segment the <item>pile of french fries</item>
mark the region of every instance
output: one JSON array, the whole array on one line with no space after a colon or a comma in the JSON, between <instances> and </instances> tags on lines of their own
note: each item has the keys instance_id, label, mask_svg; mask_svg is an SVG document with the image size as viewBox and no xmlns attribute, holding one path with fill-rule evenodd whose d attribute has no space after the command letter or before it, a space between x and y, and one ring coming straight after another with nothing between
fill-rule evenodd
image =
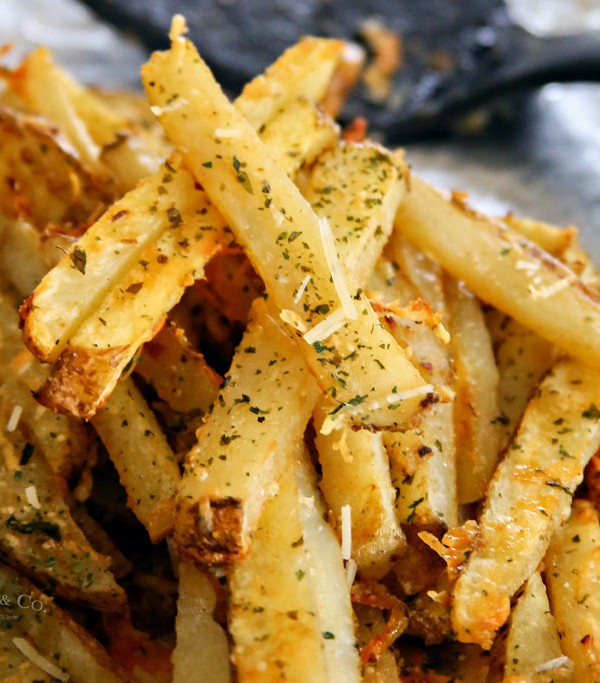
<instances>
[{"instance_id":1,"label":"pile of french fries","mask_svg":"<svg viewBox=\"0 0 600 683\"><path fill-rule=\"evenodd\" d=\"M458 191L446 198L412 172L401 150L389 150L365 136L364 123L341 131L334 118L359 69L342 41L305 37L229 101L174 17L169 51L155 53L141 70L146 96L96 91L78 84L38 48L14 71L5 70L0 98L0 444L0 677L3 681L276 682L596 682L600 680L600 302L595 271L573 228L563 229L510 215L500 220L478 214ZM155 614L155 626L143 626L135 603L142 592L176 602L176 621ZM157 565L135 550L139 538L161 556Z\"/></svg>"}]
</instances>

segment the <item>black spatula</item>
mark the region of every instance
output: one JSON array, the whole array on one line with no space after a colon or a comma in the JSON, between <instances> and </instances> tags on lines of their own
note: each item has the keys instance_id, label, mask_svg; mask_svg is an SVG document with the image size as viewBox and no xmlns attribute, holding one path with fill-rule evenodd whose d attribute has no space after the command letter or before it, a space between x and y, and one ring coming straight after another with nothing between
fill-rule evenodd
<instances>
[{"instance_id":1,"label":"black spatula","mask_svg":"<svg viewBox=\"0 0 600 683\"><path fill-rule=\"evenodd\" d=\"M375 102L365 86L359 85L348 102L343 117L366 116L372 128L381 130L390 141L406 140L444 129L457 117L500 95L553 81L600 80L600 32L554 38L536 38L512 22L501 0L311 0L81 0L101 16L118 27L136 35L151 49L165 48L172 14L181 13L186 17L191 36L223 85L234 92L300 37L307 34L341 37L360 42L365 20L374 19L401 37L404 48L402 67L395 73L391 95L382 102Z\"/></svg>"}]
</instances>

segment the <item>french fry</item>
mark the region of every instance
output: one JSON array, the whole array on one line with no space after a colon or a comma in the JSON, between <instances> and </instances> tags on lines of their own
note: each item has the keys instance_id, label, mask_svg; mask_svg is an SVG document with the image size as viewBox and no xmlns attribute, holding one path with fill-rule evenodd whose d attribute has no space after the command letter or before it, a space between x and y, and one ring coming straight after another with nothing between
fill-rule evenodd
<instances>
[{"instance_id":1,"label":"french fry","mask_svg":"<svg viewBox=\"0 0 600 683\"><path fill-rule=\"evenodd\" d=\"M575 500L569 520L554 533L544 561L545 575L551 607L559 630L563 651L574 663L574 680L583 683L592 683L598 680L600 675L600 572L598 560L600 555L600 529L597 512L589 502L584 500Z\"/></svg>"},{"instance_id":2,"label":"french fry","mask_svg":"<svg viewBox=\"0 0 600 683\"><path fill-rule=\"evenodd\" d=\"M246 552L266 500L275 493L277 479L285 460L285 454L303 435L318 394L317 386L294 345L271 317L264 302L259 298L254 305L252 319L234 357L231 369L210 415L198 434L198 442L187 456L186 469L177 497L177 515L176 538L180 551L197 561L208 562L232 561Z\"/></svg>"},{"instance_id":3,"label":"french fry","mask_svg":"<svg viewBox=\"0 0 600 683\"><path fill-rule=\"evenodd\" d=\"M499 416L497 420L501 432L500 451L505 448L517 426L532 392L555 360L556 350L549 342L510 318L504 318L498 344L495 352L499 376L498 390Z\"/></svg>"},{"instance_id":4,"label":"french fry","mask_svg":"<svg viewBox=\"0 0 600 683\"><path fill-rule=\"evenodd\" d=\"M488 332L480 305L473 295L460 283L448 278L446 282L446 295L450 324L451 341L456 374L454 414L457 450L457 494L459 503L470 503L482 498L498 460L500 441L500 432L498 394L499 377Z\"/></svg>"},{"instance_id":5,"label":"french fry","mask_svg":"<svg viewBox=\"0 0 600 683\"><path fill-rule=\"evenodd\" d=\"M402 189L398 181L403 168L403 160L398 157L398 169L394 168L394 159L388 151L372 142L339 144L321 154L311 172L304 194L318 217L329 220L335 240L339 259L343 263L351 289L364 287L391 233L394 216Z\"/></svg>"},{"instance_id":6,"label":"french fry","mask_svg":"<svg viewBox=\"0 0 600 683\"><path fill-rule=\"evenodd\" d=\"M533 572L543 557L554 531L568 516L574 491L583 478L583 467L600 446L599 377L592 369L575 360L566 359L557 363L548 374L527 407L523 419L490 483L479 525L479 534L468 560L453 588L452 622L458 641L478 643L488 649L491 645L496 631L509 617L510 599L519 587Z\"/></svg>"},{"instance_id":7,"label":"french fry","mask_svg":"<svg viewBox=\"0 0 600 683\"><path fill-rule=\"evenodd\" d=\"M35 444L29 441L21 428L17 427L7 435L0 435L0 502L0 547L4 560L45 586L52 586L54 593L69 600L105 611L120 610L125 602L124 592L115 582L110 569L110 560L94 551L72 518L62 495L67 485L52 473ZM6 412L9 406L1 405L0 410L1 423L10 426L10 414Z\"/></svg>"},{"instance_id":8,"label":"french fry","mask_svg":"<svg viewBox=\"0 0 600 683\"><path fill-rule=\"evenodd\" d=\"M389 464L381 433L372 433L367 430L354 431L346 429L334 431L327 435L318 433L315 441L319 454L319 460L322 470L320 487L331 513L331 522L344 543L348 542L344 538L347 533L351 539L347 560L354 559L362 576L380 578L388 572L394 560L404 550L405 540L397 520L394 505L394 490L390 479ZM345 513L349 516L350 524L344 520Z\"/></svg>"},{"instance_id":9,"label":"french fry","mask_svg":"<svg viewBox=\"0 0 600 683\"><path fill-rule=\"evenodd\" d=\"M165 326L153 339L145 345L139 360L134 370L154 387L159 396L169 404L172 409L184 415L200 411L206 414L216 398L221 379L207 363L202 354L191 347L182 329L171 323Z\"/></svg>"},{"instance_id":10,"label":"french fry","mask_svg":"<svg viewBox=\"0 0 600 683\"><path fill-rule=\"evenodd\" d=\"M32 394L40 387L47 375L46 368L38 364L24 347L18 327L18 316L16 311L4 297L0 294L0 368L4 377L0 389L0 403L8 413L16 409L21 413L20 421L33 436L45 459L54 473L65 478L71 477L79 472L87 462L93 464L95 457L95 446L92 436L86 426L71 418L53 413L36 402Z\"/></svg>"},{"instance_id":11,"label":"french fry","mask_svg":"<svg viewBox=\"0 0 600 683\"><path fill-rule=\"evenodd\" d=\"M264 74L255 78L244 87L242 94L236 102L236 107L241 114L255 129L259 129L266 122L301 96L317 104L325 95L334 72L343 54L344 41L309 37L305 37L286 51L269 67Z\"/></svg>"},{"instance_id":12,"label":"french fry","mask_svg":"<svg viewBox=\"0 0 600 683\"><path fill-rule=\"evenodd\" d=\"M430 406L416 427L397 433L384 433L383 440L389 455L392 483L396 491L396 509L401 523L413 523L422 526L457 525L455 441L452 403L439 403ZM420 292L407 280L404 271L398 270L398 264L381 257L368 283L370 296L374 297L387 327L400 344L411 350L411 360L434 386L442 387L450 396L453 380L448 345L444 341L447 336L435 314L419 296ZM433 270L428 278L429 288L436 289L436 278ZM413 315L416 319L403 318L402 314ZM439 300L443 298L441 286Z\"/></svg>"},{"instance_id":13,"label":"french fry","mask_svg":"<svg viewBox=\"0 0 600 683\"><path fill-rule=\"evenodd\" d=\"M577 229L573 226L561 228L540 221L518 217L512 213L508 213L502 220L507 226L524 236L530 241L536 244L553 256L560 259L562 255L572 244L577 234Z\"/></svg>"},{"instance_id":14,"label":"french fry","mask_svg":"<svg viewBox=\"0 0 600 683\"><path fill-rule=\"evenodd\" d=\"M280 480L277 494L267 502L248 555L234 566L231 579L230 629L234 639L233 659L240 682L281 680L282 674L290 681L338 682L348 683L360 680L357 651L355 647L349 589L347 585L339 546L330 528L322 522L324 510L313 482L306 454L299 453L297 448L295 458L289 456Z\"/></svg>"},{"instance_id":15,"label":"french fry","mask_svg":"<svg viewBox=\"0 0 600 683\"><path fill-rule=\"evenodd\" d=\"M60 223L78 226L86 221L100 207L112 200L112 193L106 183L94 177L82 165L66 142L48 122L7 109L0 108L0 130L4 142L0 151L0 176L3 181L4 189L0 198L0 209L7 218L24 218L40 229L51 223Z\"/></svg>"},{"instance_id":16,"label":"french fry","mask_svg":"<svg viewBox=\"0 0 600 683\"><path fill-rule=\"evenodd\" d=\"M111 459L117 469L121 481L128 495L128 504L148 532L153 543L160 540L172 530L174 518L173 501L180 478L176 460L155 417L132 380L126 379L117 385L105 407L94 416L92 423L108 451Z\"/></svg>"},{"instance_id":17,"label":"french fry","mask_svg":"<svg viewBox=\"0 0 600 683\"><path fill-rule=\"evenodd\" d=\"M337 142L339 135L339 130L337 126L332 120L317 109L312 101L305 96L297 99L278 111L260 127L260 136L263 143L269 147L285 172L292 178L299 169L308 164L312 163L323 150L334 146ZM245 101L240 97L236 102Z\"/></svg>"},{"instance_id":18,"label":"french fry","mask_svg":"<svg viewBox=\"0 0 600 683\"><path fill-rule=\"evenodd\" d=\"M460 203L449 201L413 174L410 183L410 189L400 207L396 220L397 229L424 251L434 257L453 275L466 283L467 287L482 300L493 305L569 353L594 367L600 367L600 360L595 341L600 333L600 307L595 297L568 268L502 224L485 218L467 209Z\"/></svg>"},{"instance_id":19,"label":"french fry","mask_svg":"<svg viewBox=\"0 0 600 683\"><path fill-rule=\"evenodd\" d=\"M300 346L312 369L327 391L336 390L336 406L329 416L341 422L348 419L381 427L403 423L416 412L423 396L431 392L377 321L366 301L360 300L358 309L349 292L333 248L328 251L328 223L317 218L297 189L270 155L249 125L227 100L191 43L175 35L170 52L156 53L144 67L142 77L150 100L157 109L159 119L175 144L180 144L195 176L227 219L239 243L246 249L255 268L265 282L268 291L290 325L290 334L305 337ZM354 342L366 336L368 330L373 348L389 349L384 362ZM334 377L341 370L349 373L344 389ZM389 398L395 385L397 393L396 410L389 410ZM336 329L335 349L322 343ZM421 398L414 397L413 390L421 391ZM392 171L393 164L387 161L386 166ZM334 361L339 355L346 361Z\"/></svg>"},{"instance_id":20,"label":"french fry","mask_svg":"<svg viewBox=\"0 0 600 683\"><path fill-rule=\"evenodd\" d=\"M535 571L526 583L512 610L506 629L498 636L490 654L490 671L485 683L500 683L504 681L527 681L533 683L549 683L573 680L568 658L563 655L555 621L551 613L547 594L540 573Z\"/></svg>"},{"instance_id":21,"label":"french fry","mask_svg":"<svg viewBox=\"0 0 600 683\"><path fill-rule=\"evenodd\" d=\"M51 597L42 593L28 581L4 565L0 565L0 592L10 600L10 606L1 608L6 616L17 617L4 622L10 624L10 628L2 630L4 647L8 638L13 646L28 660L51 677L49 680L70 681L74 683L122 683L125 674L111 659L103 647L63 610L56 606ZM23 609L19 607L19 595L22 603L29 608ZM14 682L37 679L16 678Z\"/></svg>"},{"instance_id":22,"label":"french fry","mask_svg":"<svg viewBox=\"0 0 600 683\"><path fill-rule=\"evenodd\" d=\"M229 660L229 644L223 628L217 624L213 617L217 599L214 587L206 574L193 566L182 562L179 566L179 590L176 627L177 643L172 658L174 667L173 676L173 683L187 683L198 680L210 681L212 683L228 683L231 679Z\"/></svg>"},{"instance_id":23,"label":"french fry","mask_svg":"<svg viewBox=\"0 0 600 683\"><path fill-rule=\"evenodd\" d=\"M181 169L177 158L165 163L160 172L150 176L110 208L78 241L44 279L24 305L23 314L24 341L35 356L45 362L53 363L64 350L69 340L98 307L106 294L140 259L145 248L153 243L173 223L192 221L196 218L195 208L202 195L201 190L195 188L191 176Z\"/></svg>"}]
</instances>

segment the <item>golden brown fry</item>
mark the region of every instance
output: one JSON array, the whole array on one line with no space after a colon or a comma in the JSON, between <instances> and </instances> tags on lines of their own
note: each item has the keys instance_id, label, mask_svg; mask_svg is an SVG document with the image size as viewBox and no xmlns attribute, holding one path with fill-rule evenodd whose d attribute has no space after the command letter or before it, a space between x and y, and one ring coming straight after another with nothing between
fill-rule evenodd
<instances>
[{"instance_id":1,"label":"golden brown fry","mask_svg":"<svg viewBox=\"0 0 600 683\"><path fill-rule=\"evenodd\" d=\"M485 683L501 683L507 681L525 681L532 683L549 683L574 680L568 658L563 655L555 621L551 613L547 593L540 574L537 570L531 575L512 609L506 629L498 636L490 653L490 671Z\"/></svg>"},{"instance_id":2,"label":"golden brown fry","mask_svg":"<svg viewBox=\"0 0 600 683\"><path fill-rule=\"evenodd\" d=\"M596 340L600 334L600 307L594 295L588 290L571 270L504 225L476 214L457 201L449 201L417 177L411 176L410 189L400 207L396 220L397 229L425 252L432 255L452 274L463 281L479 298L501 310L566 351L595 367L600 367L600 356L597 351Z\"/></svg>"},{"instance_id":3,"label":"golden brown fry","mask_svg":"<svg viewBox=\"0 0 600 683\"><path fill-rule=\"evenodd\" d=\"M455 390L454 417L456 434L457 494L459 503L469 503L482 499L499 457L500 435L498 392L499 377L489 335L479 302L462 284L449 277L445 283L451 341L455 370Z\"/></svg>"},{"instance_id":4,"label":"golden brown fry","mask_svg":"<svg viewBox=\"0 0 600 683\"><path fill-rule=\"evenodd\" d=\"M600 402L600 375L577 360L565 359L557 363L551 370L528 405L520 426L490 483L480 523L479 538L453 589L452 622L458 641L478 643L489 649L497 630L509 617L511 597L536 568L543 557L553 533L568 516L572 497L583 476L583 467L600 446L600 413L596 407Z\"/></svg>"},{"instance_id":5,"label":"golden brown fry","mask_svg":"<svg viewBox=\"0 0 600 683\"><path fill-rule=\"evenodd\" d=\"M5 615L19 617L2 622L11 626L1 630L11 641L12 647L18 649L28 660L33 656L40 667L52 676L51 680L71 681L75 683L123 683L125 674L96 640L64 610L56 606L51 597L42 593L28 581L4 565L0 565L0 592L9 598L10 607L1 607ZM20 608L18 603L20 595L22 604L27 605L27 609ZM31 679L17 678L15 683Z\"/></svg>"},{"instance_id":6,"label":"golden brown fry","mask_svg":"<svg viewBox=\"0 0 600 683\"><path fill-rule=\"evenodd\" d=\"M344 574L340 548L329 526L323 523L324 509L319 499L306 453L300 453L296 445L296 453L287 455L277 494L268 501L248 555L234 566L231 579L230 629L234 639L233 659L241 681L279 682L283 672L287 680L299 683L310 681L317 683L350 683L360 681L357 653L355 647L349 589Z\"/></svg>"},{"instance_id":7,"label":"golden brown fry","mask_svg":"<svg viewBox=\"0 0 600 683\"><path fill-rule=\"evenodd\" d=\"M66 482L52 473L34 441L30 441L24 429L17 425L14 430L0 436L0 547L4 560L28 575L44 586L52 587L54 593L69 600L105 611L121 610L125 601L125 595L121 587L116 584L110 569L110 559L94 551L72 518L63 497L66 492ZM11 427L12 405L0 406L0 423Z\"/></svg>"},{"instance_id":8,"label":"golden brown fry","mask_svg":"<svg viewBox=\"0 0 600 683\"><path fill-rule=\"evenodd\" d=\"M176 460L155 417L131 379L125 379L116 386L106 406L94 416L92 423L107 449L128 495L128 504L147 530L152 541L156 542L170 533L174 519L174 498L180 478Z\"/></svg>"},{"instance_id":9,"label":"golden brown fry","mask_svg":"<svg viewBox=\"0 0 600 683\"><path fill-rule=\"evenodd\" d=\"M258 299L254 305L251 321L233 359L232 366L212 411L198 434L198 442L188 455L185 472L177 498L177 516L176 537L180 550L197 561L208 562L232 561L246 553L266 500L276 492L276 481L286 460L286 453L302 438L318 394L316 383L294 345L271 317L264 301Z\"/></svg>"},{"instance_id":10,"label":"golden brown fry","mask_svg":"<svg viewBox=\"0 0 600 683\"><path fill-rule=\"evenodd\" d=\"M181 562L179 566L179 589L176 626L177 642L173 655L173 683L189 683L196 680L203 680L212 683L228 683L231 679L229 660L229 644L225 631L214 619L213 615L217 601L212 579L205 573L191 565Z\"/></svg>"},{"instance_id":11,"label":"golden brown fry","mask_svg":"<svg viewBox=\"0 0 600 683\"><path fill-rule=\"evenodd\" d=\"M545 559L545 574L551 606L559 631L564 654L571 658L574 664L574 682L592 683L600 678L600 529L597 512L589 502L575 499L570 519L555 532Z\"/></svg>"}]
</instances>

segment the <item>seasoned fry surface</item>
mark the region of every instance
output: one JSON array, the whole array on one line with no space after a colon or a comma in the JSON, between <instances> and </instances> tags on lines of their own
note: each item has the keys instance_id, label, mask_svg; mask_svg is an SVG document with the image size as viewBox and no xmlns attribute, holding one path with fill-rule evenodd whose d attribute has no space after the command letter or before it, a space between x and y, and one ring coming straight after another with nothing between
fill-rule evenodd
<instances>
[{"instance_id":1,"label":"seasoned fry surface","mask_svg":"<svg viewBox=\"0 0 600 683\"><path fill-rule=\"evenodd\" d=\"M563 229L510 214L501 221L473 212L460 191L445 198L414 174L402 150L391 150L367 137L367 122L355 121L343 132L331 117L342 89L359 76L360 59L349 68L346 43L314 37L303 38L230 102L185 34L185 19L174 17L168 50L153 55L141 71L146 95L102 94L72 80L42 47L3 77L0 113L0 172L6 189L0 198L0 679L157 683L253 681L496 683L598 681L598 480L600 449L599 301L594 268L573 226Z\"/></svg>"}]
</instances>

